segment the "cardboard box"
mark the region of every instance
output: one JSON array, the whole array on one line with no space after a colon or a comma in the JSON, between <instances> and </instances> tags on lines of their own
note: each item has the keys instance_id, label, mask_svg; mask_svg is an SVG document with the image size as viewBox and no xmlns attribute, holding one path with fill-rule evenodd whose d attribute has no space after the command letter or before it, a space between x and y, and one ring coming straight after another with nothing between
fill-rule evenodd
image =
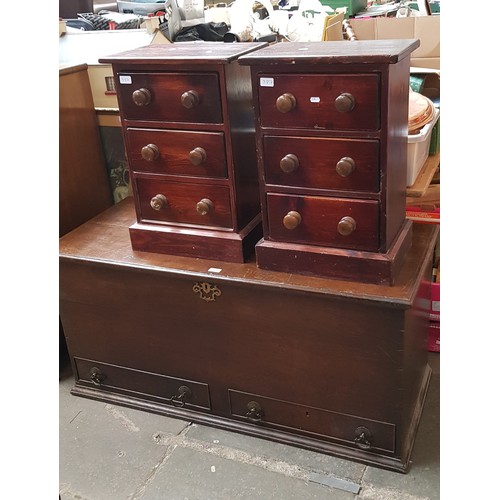
<instances>
[{"instance_id":1,"label":"cardboard box","mask_svg":"<svg viewBox=\"0 0 500 500\"><path fill-rule=\"evenodd\" d=\"M440 69L440 15L432 15L430 16L423 16L402 18L388 17L383 16L367 18L351 18L349 21L351 26L355 33L358 40L414 39L420 39L420 46L411 55L411 66L435 69ZM327 40L338 39L339 38L327 38Z\"/></svg>"}]
</instances>

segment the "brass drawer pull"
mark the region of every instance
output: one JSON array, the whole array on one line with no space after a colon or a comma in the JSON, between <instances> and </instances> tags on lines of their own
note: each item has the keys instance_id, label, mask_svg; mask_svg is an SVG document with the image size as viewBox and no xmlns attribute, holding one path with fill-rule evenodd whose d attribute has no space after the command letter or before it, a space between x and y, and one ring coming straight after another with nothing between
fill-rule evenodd
<instances>
[{"instance_id":1,"label":"brass drawer pull","mask_svg":"<svg viewBox=\"0 0 500 500\"><path fill-rule=\"evenodd\" d=\"M159 158L159 148L154 144L148 144L141 149L141 155L144 160L149 161L153 161Z\"/></svg>"},{"instance_id":2,"label":"brass drawer pull","mask_svg":"<svg viewBox=\"0 0 500 500\"><path fill-rule=\"evenodd\" d=\"M336 167L336 172L342 177L346 177L350 175L355 169L355 163L353 159L349 157L343 157L337 162Z\"/></svg>"},{"instance_id":3,"label":"brass drawer pull","mask_svg":"<svg viewBox=\"0 0 500 500\"><path fill-rule=\"evenodd\" d=\"M168 201L166 197L162 194L158 194L152 198L150 202L150 206L155 210L158 211L168 206Z\"/></svg>"},{"instance_id":4,"label":"brass drawer pull","mask_svg":"<svg viewBox=\"0 0 500 500\"><path fill-rule=\"evenodd\" d=\"M185 406L186 402L185 403L185 399L191 399L192 397L192 392L189 388L189 387L183 385L179 387L177 394L167 399L167 402L169 402L173 405L180 408Z\"/></svg>"},{"instance_id":5,"label":"brass drawer pull","mask_svg":"<svg viewBox=\"0 0 500 500\"><path fill-rule=\"evenodd\" d=\"M289 93L285 93L278 97L276 101L276 107L279 112L284 113L288 113L296 107L296 99L294 95Z\"/></svg>"},{"instance_id":6,"label":"brass drawer pull","mask_svg":"<svg viewBox=\"0 0 500 500\"><path fill-rule=\"evenodd\" d=\"M100 386L104 380L105 378L104 374L102 372L99 368L95 367L93 367L90 371L90 379L94 384L95 385Z\"/></svg>"},{"instance_id":7,"label":"brass drawer pull","mask_svg":"<svg viewBox=\"0 0 500 500\"><path fill-rule=\"evenodd\" d=\"M135 90L132 94L132 99L134 103L138 106L145 106L149 104L150 104L152 97L151 93L148 89L144 88L140 88L142 89Z\"/></svg>"},{"instance_id":8,"label":"brass drawer pull","mask_svg":"<svg viewBox=\"0 0 500 500\"><path fill-rule=\"evenodd\" d=\"M196 91L192 90L191 90L184 92L181 96L181 105L187 109L190 109L198 105L200 101L199 95Z\"/></svg>"},{"instance_id":9,"label":"brass drawer pull","mask_svg":"<svg viewBox=\"0 0 500 500\"><path fill-rule=\"evenodd\" d=\"M247 404L247 412L244 416L254 423L261 421L264 416L264 412L261 406L257 402L253 401L252 401Z\"/></svg>"},{"instance_id":10,"label":"brass drawer pull","mask_svg":"<svg viewBox=\"0 0 500 500\"><path fill-rule=\"evenodd\" d=\"M292 230L298 227L300 224L302 220L301 214L295 211L290 211L283 219L283 224L286 229Z\"/></svg>"},{"instance_id":11,"label":"brass drawer pull","mask_svg":"<svg viewBox=\"0 0 500 500\"><path fill-rule=\"evenodd\" d=\"M204 149L200 147L195 147L189 154L189 159L193 165L197 166L205 162L207 157L207 153Z\"/></svg>"},{"instance_id":12,"label":"brass drawer pull","mask_svg":"<svg viewBox=\"0 0 500 500\"><path fill-rule=\"evenodd\" d=\"M357 446L361 449L366 450L371 449L373 441L373 437L371 431L365 427L361 426L355 430L355 436L354 441Z\"/></svg>"},{"instance_id":13,"label":"brass drawer pull","mask_svg":"<svg viewBox=\"0 0 500 500\"><path fill-rule=\"evenodd\" d=\"M341 93L335 100L334 104L337 111L344 113L352 111L354 109L356 101L353 95L349 93Z\"/></svg>"},{"instance_id":14,"label":"brass drawer pull","mask_svg":"<svg viewBox=\"0 0 500 500\"><path fill-rule=\"evenodd\" d=\"M352 217L346 216L339 221L337 228L339 233L344 236L347 236L351 234L355 231L356 227L356 221Z\"/></svg>"},{"instance_id":15,"label":"brass drawer pull","mask_svg":"<svg viewBox=\"0 0 500 500\"><path fill-rule=\"evenodd\" d=\"M299 160L297 156L293 154L287 154L281 159L280 163L280 167L282 171L286 173L290 173L296 170L299 166Z\"/></svg>"}]
</instances>

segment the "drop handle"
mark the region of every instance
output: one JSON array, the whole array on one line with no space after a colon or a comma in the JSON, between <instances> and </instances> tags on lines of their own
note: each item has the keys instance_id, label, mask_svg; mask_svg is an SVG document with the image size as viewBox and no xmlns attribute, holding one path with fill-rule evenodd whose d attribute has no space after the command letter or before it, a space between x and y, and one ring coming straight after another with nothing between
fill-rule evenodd
<instances>
[{"instance_id":1,"label":"drop handle","mask_svg":"<svg viewBox=\"0 0 500 500\"><path fill-rule=\"evenodd\" d=\"M145 160L150 162L155 160L158 159L160 154L159 149L155 144L148 144L141 149L141 157Z\"/></svg>"},{"instance_id":2,"label":"drop handle","mask_svg":"<svg viewBox=\"0 0 500 500\"><path fill-rule=\"evenodd\" d=\"M173 405L177 407L184 407L186 403L186 399L192 399L192 390L188 387L183 385L178 388L177 394L167 398L167 402L169 402Z\"/></svg>"},{"instance_id":3,"label":"drop handle","mask_svg":"<svg viewBox=\"0 0 500 500\"><path fill-rule=\"evenodd\" d=\"M293 154L286 154L280 161L280 167L283 172L287 173L291 173L295 171L299 166L299 160L297 156Z\"/></svg>"},{"instance_id":4,"label":"drop handle","mask_svg":"<svg viewBox=\"0 0 500 500\"><path fill-rule=\"evenodd\" d=\"M296 107L296 99L294 95L289 93L285 93L277 98L276 103L276 107L279 112L284 113L288 113Z\"/></svg>"},{"instance_id":5,"label":"drop handle","mask_svg":"<svg viewBox=\"0 0 500 500\"><path fill-rule=\"evenodd\" d=\"M356 229L356 221L352 217L346 216L339 221L339 222L337 226L338 231L341 235L346 236L347 236L353 233Z\"/></svg>"},{"instance_id":6,"label":"drop handle","mask_svg":"<svg viewBox=\"0 0 500 500\"><path fill-rule=\"evenodd\" d=\"M168 199L162 194L157 194L152 198L150 202L150 206L155 210L158 211L168 206Z\"/></svg>"},{"instance_id":7,"label":"drop handle","mask_svg":"<svg viewBox=\"0 0 500 500\"><path fill-rule=\"evenodd\" d=\"M181 95L181 105L187 109L190 109L198 105L200 101L200 99L199 95L196 91L192 90L188 90Z\"/></svg>"},{"instance_id":8,"label":"drop handle","mask_svg":"<svg viewBox=\"0 0 500 500\"><path fill-rule=\"evenodd\" d=\"M337 163L335 168L337 173L342 177L347 177L352 174L352 173L355 169L356 165L353 159L349 157L342 157Z\"/></svg>"},{"instance_id":9,"label":"drop handle","mask_svg":"<svg viewBox=\"0 0 500 500\"><path fill-rule=\"evenodd\" d=\"M135 90L132 94L132 99L134 103L138 106L145 106L149 104L150 104L152 97L151 92L146 88L141 88L137 90Z\"/></svg>"},{"instance_id":10,"label":"drop handle","mask_svg":"<svg viewBox=\"0 0 500 500\"><path fill-rule=\"evenodd\" d=\"M102 372L99 368L95 367L93 367L90 371L90 379L94 385L100 386L104 380L105 378L104 374Z\"/></svg>"},{"instance_id":11,"label":"drop handle","mask_svg":"<svg viewBox=\"0 0 500 500\"><path fill-rule=\"evenodd\" d=\"M264 412L261 406L257 402L253 401L252 401L247 404L247 412L244 416L254 423L261 421L264 416Z\"/></svg>"},{"instance_id":12,"label":"drop handle","mask_svg":"<svg viewBox=\"0 0 500 500\"><path fill-rule=\"evenodd\" d=\"M214 205L212 201L209 199L204 198L197 203L196 208L197 213L203 216L204 216L210 213L214 209Z\"/></svg>"},{"instance_id":13,"label":"drop handle","mask_svg":"<svg viewBox=\"0 0 500 500\"><path fill-rule=\"evenodd\" d=\"M356 445L359 449L367 450L371 448L373 443L373 437L371 432L367 427L359 426L355 431L355 436L354 441Z\"/></svg>"},{"instance_id":14,"label":"drop handle","mask_svg":"<svg viewBox=\"0 0 500 500\"><path fill-rule=\"evenodd\" d=\"M195 148L189 152L189 159L193 165L197 166L200 165L206 161L207 155L206 151L202 148L201 147L197 147Z\"/></svg>"},{"instance_id":15,"label":"drop handle","mask_svg":"<svg viewBox=\"0 0 500 500\"><path fill-rule=\"evenodd\" d=\"M334 105L337 111L344 113L352 111L354 108L356 103L355 99L353 95L349 93L341 93L335 100Z\"/></svg>"},{"instance_id":16,"label":"drop handle","mask_svg":"<svg viewBox=\"0 0 500 500\"><path fill-rule=\"evenodd\" d=\"M291 211L287 213L283 219L283 224L286 229L291 230L297 228L300 224L302 220L302 218L299 212L293 211Z\"/></svg>"}]
</instances>

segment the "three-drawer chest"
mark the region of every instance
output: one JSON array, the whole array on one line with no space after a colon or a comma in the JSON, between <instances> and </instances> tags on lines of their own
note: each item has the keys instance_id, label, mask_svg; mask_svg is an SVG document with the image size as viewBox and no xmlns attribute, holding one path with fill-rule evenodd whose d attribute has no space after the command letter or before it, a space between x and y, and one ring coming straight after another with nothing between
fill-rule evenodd
<instances>
[{"instance_id":1,"label":"three-drawer chest","mask_svg":"<svg viewBox=\"0 0 500 500\"><path fill-rule=\"evenodd\" d=\"M138 250L241 262L253 253L255 244L262 234L256 159L250 71L237 63L237 57L267 45L263 43L229 44L213 42L187 42L168 45L150 45L100 59L100 63L112 63L135 204L137 220L129 229L133 248Z\"/></svg>"},{"instance_id":2,"label":"three-drawer chest","mask_svg":"<svg viewBox=\"0 0 500 500\"><path fill-rule=\"evenodd\" d=\"M420 45L418 40L371 41L306 43L278 43L240 57L239 64L251 66L252 76L264 236L256 247L257 263L261 268L371 282L393 282L411 243L412 223L405 218L409 77L410 53Z\"/></svg>"}]
</instances>

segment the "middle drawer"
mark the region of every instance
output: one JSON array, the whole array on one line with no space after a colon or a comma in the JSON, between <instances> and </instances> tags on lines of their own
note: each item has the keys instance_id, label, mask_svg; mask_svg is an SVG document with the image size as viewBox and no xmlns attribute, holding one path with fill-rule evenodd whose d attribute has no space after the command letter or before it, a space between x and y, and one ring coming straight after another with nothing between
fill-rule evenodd
<instances>
[{"instance_id":1,"label":"middle drawer","mask_svg":"<svg viewBox=\"0 0 500 500\"><path fill-rule=\"evenodd\" d=\"M203 177L227 178L227 168L224 138L224 134L220 132L182 131L153 129L127 128L128 157L132 170L167 174Z\"/></svg>"},{"instance_id":2,"label":"middle drawer","mask_svg":"<svg viewBox=\"0 0 500 500\"><path fill-rule=\"evenodd\" d=\"M371 192L379 192L379 141L373 140L276 136L265 136L263 140L264 150L264 159L265 181L268 184L338 190L355 190Z\"/></svg>"},{"instance_id":3,"label":"middle drawer","mask_svg":"<svg viewBox=\"0 0 500 500\"><path fill-rule=\"evenodd\" d=\"M169 180L144 178L136 175L134 180L138 211L138 217L140 221L162 221L172 223L185 223L198 225L223 227L232 228L229 187L217 185L174 182Z\"/></svg>"}]
</instances>

